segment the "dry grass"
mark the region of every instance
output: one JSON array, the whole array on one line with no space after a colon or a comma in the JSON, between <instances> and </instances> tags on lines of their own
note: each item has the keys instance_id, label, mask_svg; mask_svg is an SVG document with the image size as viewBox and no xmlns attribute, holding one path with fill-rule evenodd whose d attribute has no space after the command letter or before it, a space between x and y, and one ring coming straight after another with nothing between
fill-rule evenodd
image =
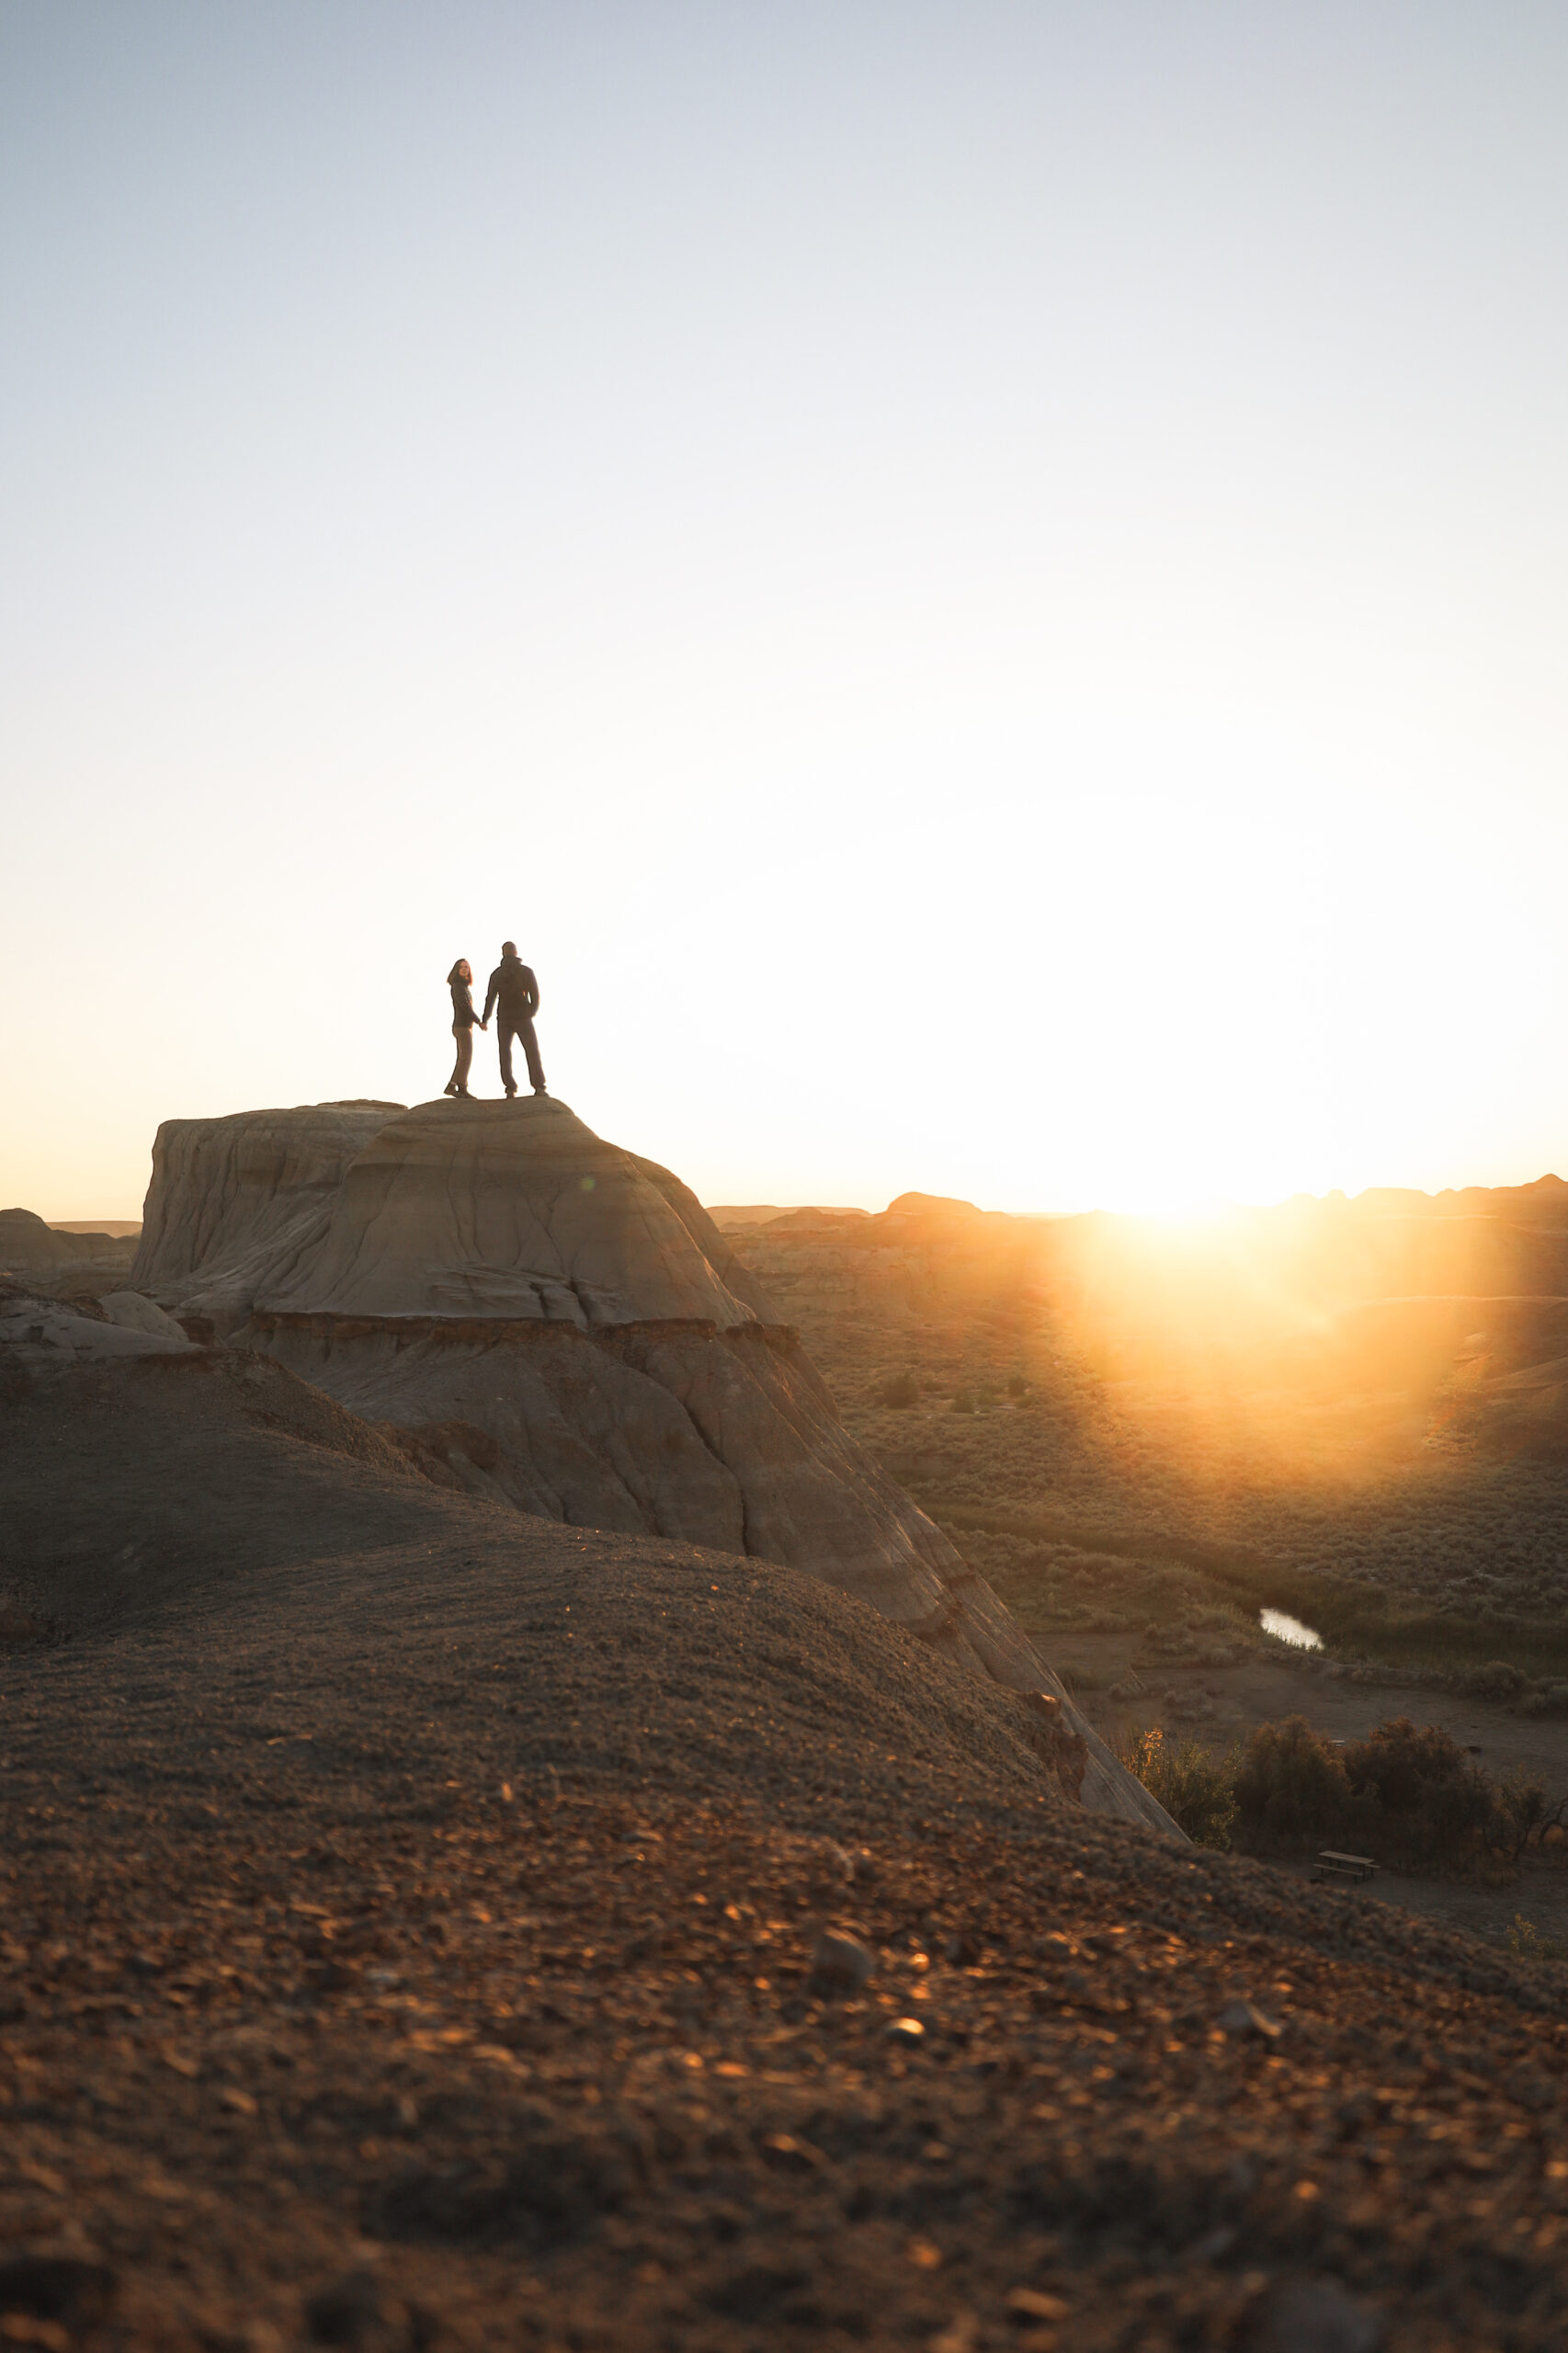
<instances>
[{"instance_id":1,"label":"dry grass","mask_svg":"<svg viewBox=\"0 0 1568 2353\"><path fill-rule=\"evenodd\" d=\"M1281 1608L1318 1629L1335 1655L1448 1675L1500 1660L1538 1682L1568 1675L1568 1467L1547 1461L1497 1461L1442 1435L1312 1454L1300 1426L1294 1451L1284 1444L1280 1426L1311 1420L1300 1400L1263 1401L1250 1420L1238 1400L1198 1413L1173 1377L1129 1379L1058 1328L1027 1344L1017 1330L983 1321L882 1327L866 1317L804 1321L808 1344L830 1378L846 1421L1037 1631L1185 1631L1198 1645L1256 1643L1258 1608ZM914 1404L882 1404L892 1382Z\"/></svg>"}]
</instances>

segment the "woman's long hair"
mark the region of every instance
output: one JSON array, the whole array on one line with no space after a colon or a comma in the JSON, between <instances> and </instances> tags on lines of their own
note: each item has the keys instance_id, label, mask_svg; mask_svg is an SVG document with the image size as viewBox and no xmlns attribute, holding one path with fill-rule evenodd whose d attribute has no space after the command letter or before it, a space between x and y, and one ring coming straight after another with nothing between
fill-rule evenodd
<instances>
[{"instance_id":1,"label":"woman's long hair","mask_svg":"<svg viewBox=\"0 0 1568 2353\"><path fill-rule=\"evenodd\" d=\"M472 984L472 970L467 959L460 959L454 965L448 976L448 985L451 986L460 982Z\"/></svg>"}]
</instances>

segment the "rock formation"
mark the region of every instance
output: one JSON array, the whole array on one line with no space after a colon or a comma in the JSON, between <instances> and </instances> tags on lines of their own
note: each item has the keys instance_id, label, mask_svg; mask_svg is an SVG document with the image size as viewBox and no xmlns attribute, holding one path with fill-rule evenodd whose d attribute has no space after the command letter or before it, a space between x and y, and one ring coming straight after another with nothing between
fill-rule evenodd
<instances>
[{"instance_id":1,"label":"rock formation","mask_svg":"<svg viewBox=\"0 0 1568 2353\"><path fill-rule=\"evenodd\" d=\"M68 1288L78 1279L85 1282L125 1277L137 1251L136 1238L97 1232L68 1232L51 1227L39 1215L19 1207L0 1211L0 1272L51 1289Z\"/></svg>"},{"instance_id":2,"label":"rock formation","mask_svg":"<svg viewBox=\"0 0 1568 2353\"><path fill-rule=\"evenodd\" d=\"M259 1283L274 1280L318 1237L347 1169L402 1106L356 1101L163 1123L154 1142L153 1179L131 1275L135 1285L213 1323L219 1337L245 1320Z\"/></svg>"},{"instance_id":3,"label":"rock formation","mask_svg":"<svg viewBox=\"0 0 1568 2353\"><path fill-rule=\"evenodd\" d=\"M133 1283L198 1330L267 1352L362 1416L417 1433L470 1487L532 1513L607 1531L664 1535L810 1570L1002 1684L1059 1701L1068 1735L1087 1738L1084 1802L1169 1825L1085 1726L994 1593L842 1427L830 1396L800 1344L687 1188L667 1171L601 1140L562 1105L543 1097L515 1103L441 1100L408 1110L355 1102L161 1127Z\"/></svg>"},{"instance_id":4,"label":"rock formation","mask_svg":"<svg viewBox=\"0 0 1568 2353\"><path fill-rule=\"evenodd\" d=\"M175 1321L150 1301L130 1294L113 1294L113 1303L78 1305L30 1290L10 1280L0 1280L0 1353L9 1373L133 1357L195 1354L193 1345Z\"/></svg>"}]
</instances>

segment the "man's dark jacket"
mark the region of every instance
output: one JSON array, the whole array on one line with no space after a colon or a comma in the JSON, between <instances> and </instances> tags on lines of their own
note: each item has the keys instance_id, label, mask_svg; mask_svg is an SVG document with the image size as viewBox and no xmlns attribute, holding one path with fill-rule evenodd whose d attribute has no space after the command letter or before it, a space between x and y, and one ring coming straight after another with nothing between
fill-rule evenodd
<instances>
[{"instance_id":1,"label":"man's dark jacket","mask_svg":"<svg viewBox=\"0 0 1568 2353\"><path fill-rule=\"evenodd\" d=\"M483 1019L487 1022L498 1003L503 1019L513 1023L531 1018L539 1005L539 988L534 973L519 958L505 958L490 975Z\"/></svg>"}]
</instances>

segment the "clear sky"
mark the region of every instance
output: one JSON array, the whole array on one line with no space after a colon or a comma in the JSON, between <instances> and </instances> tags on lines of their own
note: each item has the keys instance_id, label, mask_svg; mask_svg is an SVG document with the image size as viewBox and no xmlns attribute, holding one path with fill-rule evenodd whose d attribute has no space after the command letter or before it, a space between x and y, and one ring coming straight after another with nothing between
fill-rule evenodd
<instances>
[{"instance_id":1,"label":"clear sky","mask_svg":"<svg viewBox=\"0 0 1568 2353\"><path fill-rule=\"evenodd\" d=\"M674 1165L707 1199L881 1203L911 1186L1006 1207L1120 1206L1567 1174L1568 12L1514 0L0 0L0 1199L60 1218L137 1213L159 1119L354 1096L426 1099L449 1075L447 967L515 935L540 974L551 1086L599 1131Z\"/></svg>"}]
</instances>

